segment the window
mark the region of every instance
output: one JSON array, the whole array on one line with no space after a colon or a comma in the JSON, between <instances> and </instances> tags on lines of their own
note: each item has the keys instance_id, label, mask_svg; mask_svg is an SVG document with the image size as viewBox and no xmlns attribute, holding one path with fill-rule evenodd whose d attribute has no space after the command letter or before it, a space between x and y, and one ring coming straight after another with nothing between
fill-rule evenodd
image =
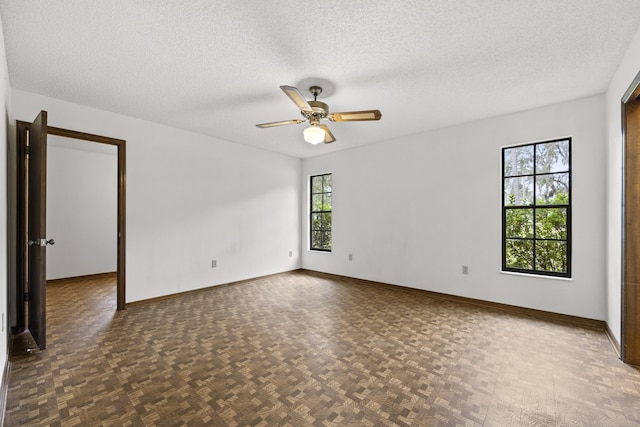
<instances>
[{"instance_id":1,"label":"window","mask_svg":"<svg viewBox=\"0 0 640 427\"><path fill-rule=\"evenodd\" d=\"M310 181L311 204L310 213L310 250L331 251L332 241L331 229L332 225L332 176L330 173L321 175L311 176Z\"/></svg>"},{"instance_id":2,"label":"window","mask_svg":"<svg viewBox=\"0 0 640 427\"><path fill-rule=\"evenodd\" d=\"M555 140L504 148L502 150L502 188L503 192L502 225L502 270L552 276L571 277L571 138Z\"/></svg>"}]
</instances>

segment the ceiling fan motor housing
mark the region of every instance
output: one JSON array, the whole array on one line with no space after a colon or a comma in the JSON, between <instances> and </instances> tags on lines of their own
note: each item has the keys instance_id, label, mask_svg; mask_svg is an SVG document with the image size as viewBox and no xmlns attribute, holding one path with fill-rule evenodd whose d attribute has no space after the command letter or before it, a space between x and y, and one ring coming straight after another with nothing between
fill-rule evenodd
<instances>
[{"instance_id":1,"label":"ceiling fan motor housing","mask_svg":"<svg viewBox=\"0 0 640 427\"><path fill-rule=\"evenodd\" d=\"M302 115L308 118L312 117L325 118L328 116L329 108L327 104L320 101L317 101L308 101L309 106L312 108L313 112L301 111Z\"/></svg>"}]
</instances>

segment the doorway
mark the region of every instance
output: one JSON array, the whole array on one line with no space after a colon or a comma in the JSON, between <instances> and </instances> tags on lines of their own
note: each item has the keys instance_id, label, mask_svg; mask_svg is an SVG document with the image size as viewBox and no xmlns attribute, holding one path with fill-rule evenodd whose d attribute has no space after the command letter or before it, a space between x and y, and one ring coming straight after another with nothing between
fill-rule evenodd
<instances>
[{"instance_id":1,"label":"doorway","mask_svg":"<svg viewBox=\"0 0 640 427\"><path fill-rule=\"evenodd\" d=\"M112 301L115 310L116 301L115 274L117 266L117 146L78 140L49 135L47 139L47 173L46 228L47 236L55 239L55 244L47 248L46 274L47 286L63 282L111 278L114 288Z\"/></svg>"},{"instance_id":2,"label":"doorway","mask_svg":"<svg viewBox=\"0 0 640 427\"><path fill-rule=\"evenodd\" d=\"M126 156L126 141L108 137L48 126L46 122L47 113L43 110L34 123L16 121L17 143L17 215L16 262L17 266L16 277L16 297L15 306L17 318L16 331L24 331L28 326L39 348L43 350L46 346L46 317L44 313L46 293L44 293L46 268L46 244L51 242L44 236L30 236L30 223L28 219L36 210L42 222L46 223L46 206L33 199L41 195L41 199L46 200L46 136L51 135L91 143L107 144L117 147L117 235L116 288L117 310L126 310L125 285L126 249L126 229L125 225L126 211L126 176L125 172ZM45 171L44 178L38 179L42 189L33 192L30 176L32 168L30 164L34 156L32 144L38 143L38 152L42 154L39 168ZM43 257L35 263L30 261L34 249ZM29 311L37 314L28 315L26 308L27 301L29 305ZM40 271L34 276L33 269ZM37 305L32 302L37 299ZM32 329L38 330L36 334Z\"/></svg>"},{"instance_id":3,"label":"doorway","mask_svg":"<svg viewBox=\"0 0 640 427\"><path fill-rule=\"evenodd\" d=\"M621 333L621 358L623 362L634 365L640 365L640 72L622 98L623 157L623 183L622 236L623 240L622 251L622 286L621 297L622 303L621 312L622 316Z\"/></svg>"}]
</instances>

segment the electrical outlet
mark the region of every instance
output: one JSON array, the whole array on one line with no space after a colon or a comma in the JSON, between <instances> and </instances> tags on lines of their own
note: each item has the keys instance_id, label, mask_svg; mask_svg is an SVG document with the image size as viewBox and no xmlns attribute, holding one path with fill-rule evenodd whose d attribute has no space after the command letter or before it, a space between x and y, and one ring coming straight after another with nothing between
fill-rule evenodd
<instances>
[{"instance_id":1,"label":"electrical outlet","mask_svg":"<svg viewBox=\"0 0 640 427\"><path fill-rule=\"evenodd\" d=\"M462 274L467 275L469 274L469 269L467 265L462 265Z\"/></svg>"},{"instance_id":2,"label":"electrical outlet","mask_svg":"<svg viewBox=\"0 0 640 427\"><path fill-rule=\"evenodd\" d=\"M211 268L216 268L217 266L217 260L212 260L211 263Z\"/></svg>"},{"instance_id":3,"label":"electrical outlet","mask_svg":"<svg viewBox=\"0 0 640 427\"><path fill-rule=\"evenodd\" d=\"M293 251L289 251L289 257L292 257L293 255Z\"/></svg>"},{"instance_id":4,"label":"electrical outlet","mask_svg":"<svg viewBox=\"0 0 640 427\"><path fill-rule=\"evenodd\" d=\"M354 255L350 254L349 253L348 258L351 262L353 260L353 256Z\"/></svg>"}]
</instances>

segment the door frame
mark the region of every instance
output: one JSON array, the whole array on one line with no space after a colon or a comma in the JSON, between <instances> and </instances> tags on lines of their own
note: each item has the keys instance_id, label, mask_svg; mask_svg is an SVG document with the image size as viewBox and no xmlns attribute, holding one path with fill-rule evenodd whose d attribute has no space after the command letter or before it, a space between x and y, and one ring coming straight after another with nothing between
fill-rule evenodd
<instances>
[{"instance_id":1,"label":"door frame","mask_svg":"<svg viewBox=\"0 0 640 427\"><path fill-rule=\"evenodd\" d=\"M640 271L638 259L640 258L640 71L621 99L622 141L622 212L621 224L622 228L621 303L621 336L620 355L623 362L634 365L640 365Z\"/></svg>"},{"instance_id":2,"label":"door frame","mask_svg":"<svg viewBox=\"0 0 640 427\"><path fill-rule=\"evenodd\" d=\"M46 135L52 135L84 141L111 145L117 147L117 310L126 310L126 140L119 139L61 128L48 126ZM25 311L26 267L26 221L27 195L25 178L26 166L26 144L30 123L17 120L16 125L17 165L17 225L16 248L16 284L18 288L16 294L16 304L17 326L18 330L24 330L26 325Z\"/></svg>"}]
</instances>

